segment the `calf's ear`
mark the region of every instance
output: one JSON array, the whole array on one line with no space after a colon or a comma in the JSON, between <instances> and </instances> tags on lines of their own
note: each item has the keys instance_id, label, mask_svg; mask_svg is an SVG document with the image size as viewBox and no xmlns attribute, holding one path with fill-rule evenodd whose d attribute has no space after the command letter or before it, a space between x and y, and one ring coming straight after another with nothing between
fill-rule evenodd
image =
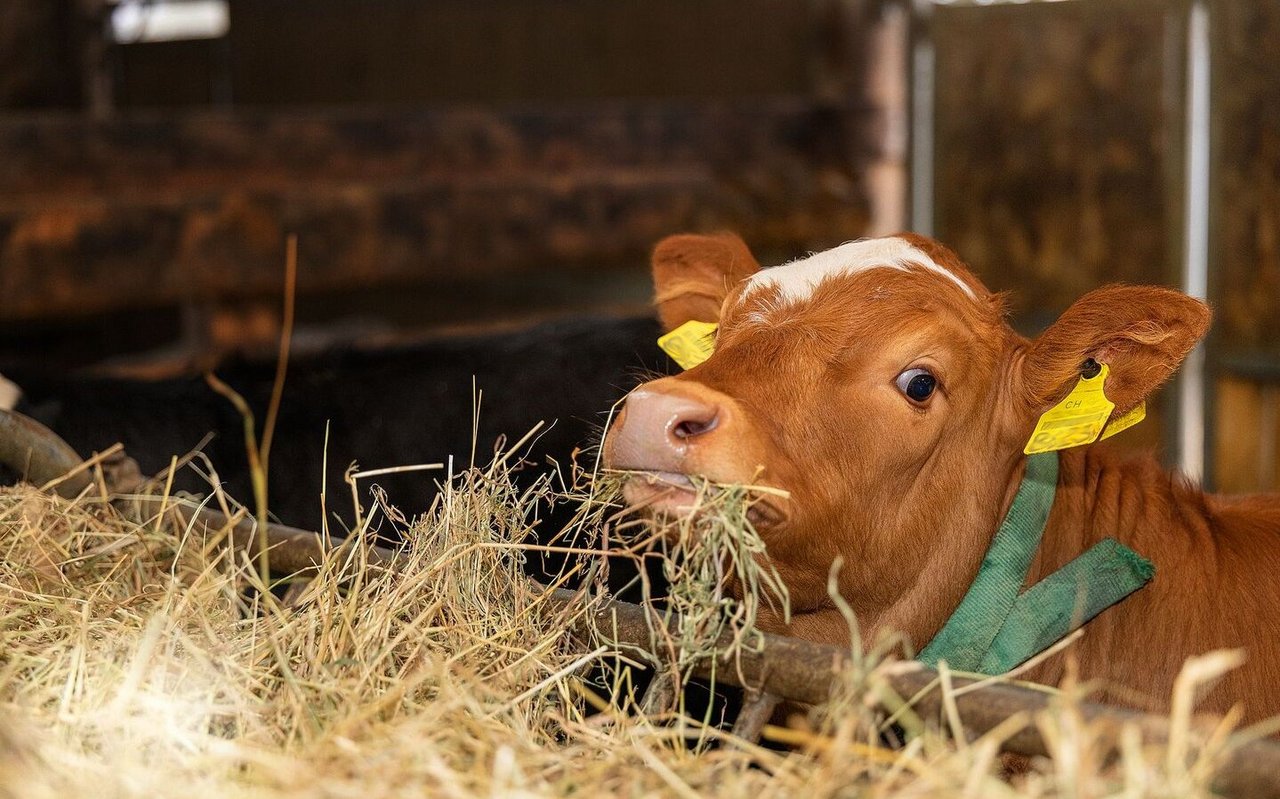
<instances>
[{"instance_id":1,"label":"calf's ear","mask_svg":"<svg viewBox=\"0 0 1280 799\"><path fill-rule=\"evenodd\" d=\"M1207 305L1180 292L1160 287L1113 285L1094 290L1077 301L1033 343L1024 362L1022 376L1023 396L1030 410L1038 415L1060 401L1076 384L1085 361L1090 358L1109 366L1110 372L1104 388L1106 396L1115 404L1114 417L1132 410L1171 375L1207 329L1212 315Z\"/></svg>"},{"instance_id":2,"label":"calf's ear","mask_svg":"<svg viewBox=\"0 0 1280 799\"><path fill-rule=\"evenodd\" d=\"M759 270L759 265L741 238L731 232L711 235L683 234L667 237L655 247L652 258L652 270L655 287L655 303L663 328L669 331L688 321L718 322L723 300L734 286Z\"/></svg>"}]
</instances>

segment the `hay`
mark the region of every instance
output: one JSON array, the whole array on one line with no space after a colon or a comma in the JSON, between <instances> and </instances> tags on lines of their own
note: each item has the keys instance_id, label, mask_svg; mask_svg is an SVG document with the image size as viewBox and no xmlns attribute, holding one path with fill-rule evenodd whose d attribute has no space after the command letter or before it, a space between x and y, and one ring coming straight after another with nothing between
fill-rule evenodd
<instances>
[{"instance_id":1,"label":"hay","mask_svg":"<svg viewBox=\"0 0 1280 799\"><path fill-rule=\"evenodd\" d=\"M758 651L762 641L757 625L762 608L784 621L789 620L789 598L786 586L768 558L764 540L751 522L748 514L762 487L715 485L703 479L693 478L692 512L687 517L654 519L618 514L623 537L640 541L639 552L659 556L665 587L664 596L658 601L642 567L638 574L653 639L660 643L652 664L677 685L687 682L696 663L710 659L733 666L742 651ZM592 483L606 496L616 496L615 480L626 479L628 472L616 472L612 481ZM728 648L717 650L714 645L727 632L732 640ZM636 553L634 544L610 547L610 551Z\"/></svg>"},{"instance_id":2,"label":"hay","mask_svg":"<svg viewBox=\"0 0 1280 799\"><path fill-rule=\"evenodd\" d=\"M1091 727L1073 713L1076 692L1064 692L1058 710L1039 718L1018 718L979 741L957 743L903 707L895 718L901 728L920 732L901 749L885 749L886 702L876 657L858 658L840 692L797 728L767 728L767 736L797 746L792 752L765 749L678 713L649 719L625 701L623 656L604 639L584 644L569 633L591 598L565 611L546 602L521 569L526 556L553 551L569 557L564 571L589 580L603 571L601 542L617 536L616 508L585 486L556 491L550 475L521 490L503 460L448 477L433 507L412 525L378 500L346 546L335 548L314 577L279 600L262 590L255 566L203 535L162 518L132 519L92 495L68 502L24 486L0 490L0 796L449 796L907 796L1206 795L1209 757L1181 736L1178 751L1146 744L1138 730ZM689 530L676 572L676 607L697 618L674 648L677 670L727 624L750 647L753 613L723 591L730 574L755 602L785 602L743 511L744 490L706 491L717 511ZM999 777L998 742L1026 724L1040 725L1053 743L1054 758L1033 761L1030 772L1011 783ZM538 548L528 541L539 502L555 498L580 505L569 544ZM402 526L402 562L395 570L372 566L360 546L377 524ZM1225 664L1201 662L1188 681L1212 678Z\"/></svg>"}]
</instances>

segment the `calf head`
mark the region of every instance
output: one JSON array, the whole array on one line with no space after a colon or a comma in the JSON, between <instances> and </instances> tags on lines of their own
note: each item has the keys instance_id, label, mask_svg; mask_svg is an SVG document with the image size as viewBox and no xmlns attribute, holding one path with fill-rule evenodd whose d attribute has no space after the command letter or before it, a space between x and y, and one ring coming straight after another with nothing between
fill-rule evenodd
<instances>
[{"instance_id":1,"label":"calf head","mask_svg":"<svg viewBox=\"0 0 1280 799\"><path fill-rule=\"evenodd\" d=\"M645 383L629 395L605 438L605 461L612 468L634 472L623 489L629 502L670 514L690 513L694 495L688 477L782 489L761 495L751 516L791 594L793 613L816 612L831 606L826 583L834 560L842 558L837 588L866 624L894 626L921 643L938 628L968 587L1021 478L1024 445L1039 416L1069 393L1089 357L1111 366L1105 389L1118 415L1128 412L1169 376L1208 326L1206 306L1171 289L1111 285L1084 296L1038 339L1030 342L1008 327L1001 297L990 293L950 250L927 238L906 234L846 244L781 266L761 270L743 242L733 235L670 237L659 244L652 259L659 316L668 330L692 319L719 324L713 356L682 374Z\"/></svg>"}]
</instances>

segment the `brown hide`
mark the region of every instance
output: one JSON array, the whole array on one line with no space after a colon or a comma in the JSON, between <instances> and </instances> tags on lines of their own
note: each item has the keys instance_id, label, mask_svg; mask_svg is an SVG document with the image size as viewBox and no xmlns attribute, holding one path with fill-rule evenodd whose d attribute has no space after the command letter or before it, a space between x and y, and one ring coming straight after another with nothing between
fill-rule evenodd
<instances>
[{"instance_id":1,"label":"brown hide","mask_svg":"<svg viewBox=\"0 0 1280 799\"><path fill-rule=\"evenodd\" d=\"M1074 649L1085 677L1105 680L1107 699L1159 711L1167 708L1171 684L1186 657L1220 648L1245 647L1249 660L1205 696L1204 707L1221 712L1240 702L1252 721L1280 713L1280 699L1274 690L1280 675L1280 548L1280 496L1227 497L1208 495L1181 478L1164 471L1152 456L1136 457L1109 452L1106 444L1061 452L1058 494L1043 542L1031 570L1031 580L1043 578L1104 537L1111 536L1154 561L1157 577L1145 588L1097 618ZM1063 676L1064 658L1058 656L1030 675L1034 680L1055 683Z\"/></svg>"},{"instance_id":2,"label":"brown hide","mask_svg":"<svg viewBox=\"0 0 1280 799\"><path fill-rule=\"evenodd\" d=\"M782 487L791 498L764 497L756 525L792 595L793 621L772 629L820 641L847 642L848 630L825 588L834 561L842 560L837 588L858 615L865 641L887 631L903 632L916 649L928 642L962 599L1018 486L1025 463L1022 449L1039 415L1067 394L1088 357L1111 366L1106 388L1119 416L1140 402L1169 377L1210 323L1205 305L1164 287L1109 286L1086 295L1034 342L1008 327L1001 298L988 292L953 253L932 240L905 235L848 245L761 273L737 238L684 236L664 240L655 251L655 284L666 327L694 318L720 323L714 356L681 375L645 384L627 400L605 439L605 461L614 468L676 476L661 489L637 477L627 483L628 501L673 513L690 511L680 475ZM1280 712L1280 698L1270 689L1280 652L1280 579L1280 496L1232 500L1207 495L1162 471L1153 457L1126 459L1097 445L1062 452L1058 496L1029 580L1039 580L1105 537L1112 536L1156 563L1157 576L1148 587L1097 617L1072 649L1085 679L1103 679L1111 699L1162 708L1184 658L1213 648L1246 647L1248 663L1216 687L1206 701L1217 711L1241 700L1250 719ZM1035 677L1053 682L1064 673L1061 654L1038 667Z\"/></svg>"}]
</instances>

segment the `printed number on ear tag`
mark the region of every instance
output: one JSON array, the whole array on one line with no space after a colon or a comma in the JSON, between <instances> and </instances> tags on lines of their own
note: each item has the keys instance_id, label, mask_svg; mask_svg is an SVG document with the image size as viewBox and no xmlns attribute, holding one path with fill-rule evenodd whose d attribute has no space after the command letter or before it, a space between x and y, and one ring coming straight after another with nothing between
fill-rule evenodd
<instances>
[{"instance_id":1,"label":"printed number on ear tag","mask_svg":"<svg viewBox=\"0 0 1280 799\"><path fill-rule=\"evenodd\" d=\"M718 328L717 324L691 320L681 325L658 339L657 343L672 359L684 369L690 369L708 359L714 351L715 335Z\"/></svg>"},{"instance_id":2,"label":"printed number on ear tag","mask_svg":"<svg viewBox=\"0 0 1280 799\"><path fill-rule=\"evenodd\" d=\"M1024 450L1025 455L1064 449L1092 443L1098 439L1109 416L1114 408L1114 404L1106 398L1103 388L1110 369L1106 364L1102 364L1099 373L1092 378L1081 377L1075 387L1067 397L1041 416Z\"/></svg>"}]
</instances>

